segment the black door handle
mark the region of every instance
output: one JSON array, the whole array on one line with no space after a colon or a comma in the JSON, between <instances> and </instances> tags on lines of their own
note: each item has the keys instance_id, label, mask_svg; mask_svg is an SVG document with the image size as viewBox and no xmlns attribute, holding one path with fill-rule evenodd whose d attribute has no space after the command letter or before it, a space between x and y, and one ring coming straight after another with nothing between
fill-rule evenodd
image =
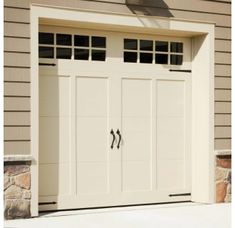
<instances>
[{"instance_id":1,"label":"black door handle","mask_svg":"<svg viewBox=\"0 0 235 228\"><path fill-rule=\"evenodd\" d=\"M114 144L116 137L115 139L115 134L112 128L110 133L113 137L112 144L111 145L111 149L113 149Z\"/></svg>"},{"instance_id":2,"label":"black door handle","mask_svg":"<svg viewBox=\"0 0 235 228\"><path fill-rule=\"evenodd\" d=\"M119 137L119 140L117 146L118 150L120 147L120 143L122 138L121 133L118 128L117 132L116 132Z\"/></svg>"}]
</instances>

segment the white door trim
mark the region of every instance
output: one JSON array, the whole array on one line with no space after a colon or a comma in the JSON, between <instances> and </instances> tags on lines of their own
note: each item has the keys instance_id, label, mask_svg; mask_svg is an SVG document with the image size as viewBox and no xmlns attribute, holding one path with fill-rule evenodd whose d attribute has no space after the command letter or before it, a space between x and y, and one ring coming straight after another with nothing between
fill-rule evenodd
<instances>
[{"instance_id":1,"label":"white door trim","mask_svg":"<svg viewBox=\"0 0 235 228\"><path fill-rule=\"evenodd\" d=\"M31 8L31 99L31 152L33 159L31 171L32 179L32 189L31 216L38 216L38 173L39 117L38 108L39 104L38 79L38 33L39 21L50 24L65 26L69 24L73 26L91 28L121 31L136 32L144 33L193 37L192 76L192 200L196 202L201 202L210 203L214 202L214 105L214 24L210 23L192 22L174 19L153 17L103 13L80 10L62 9L51 7L33 6Z\"/></svg>"}]
</instances>

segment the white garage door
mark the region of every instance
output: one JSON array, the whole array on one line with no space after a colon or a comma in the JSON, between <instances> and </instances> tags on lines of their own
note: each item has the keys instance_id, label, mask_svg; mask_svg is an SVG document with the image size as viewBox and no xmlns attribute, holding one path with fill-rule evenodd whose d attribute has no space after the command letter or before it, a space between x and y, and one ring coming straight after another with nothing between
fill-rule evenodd
<instances>
[{"instance_id":1,"label":"white garage door","mask_svg":"<svg viewBox=\"0 0 235 228\"><path fill-rule=\"evenodd\" d=\"M119 33L66 28L45 27L41 27L39 35L40 89L40 114L39 201L41 210L80 208L153 203L191 200L191 178L190 143L191 138L190 129L191 76L190 72L191 66L191 39L183 38Z\"/></svg>"}]
</instances>

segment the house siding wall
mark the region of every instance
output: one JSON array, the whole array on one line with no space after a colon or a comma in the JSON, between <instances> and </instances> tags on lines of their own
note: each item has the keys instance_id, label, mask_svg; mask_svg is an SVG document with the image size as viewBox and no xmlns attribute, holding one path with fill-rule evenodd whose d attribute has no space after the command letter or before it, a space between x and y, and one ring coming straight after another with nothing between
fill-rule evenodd
<instances>
[{"instance_id":1,"label":"house siding wall","mask_svg":"<svg viewBox=\"0 0 235 228\"><path fill-rule=\"evenodd\" d=\"M4 152L6 155L11 154L30 154L30 4L28 0L5 0L4 3Z\"/></svg>"},{"instance_id":2,"label":"house siding wall","mask_svg":"<svg viewBox=\"0 0 235 228\"><path fill-rule=\"evenodd\" d=\"M117 13L136 14L141 14L157 16L171 17L194 20L209 21L216 23L215 32L215 150L226 149L231 149L231 1L205 1L192 0L184 1L178 1L164 0L166 1L140 0L114 0L110 1L104 0L100 1L96 0L72 0L68 1L62 0L31 0L32 3L64 7L63 6L80 9L85 9L105 11ZM5 0L4 5L4 44L5 60L4 67L5 75L4 80L5 90L4 94L5 98L5 154L29 154L30 152L30 134L30 69L30 37L29 33L30 29L30 4L28 0ZM17 119L10 118L10 116L19 116ZM11 134L16 131L17 133Z\"/></svg>"}]
</instances>

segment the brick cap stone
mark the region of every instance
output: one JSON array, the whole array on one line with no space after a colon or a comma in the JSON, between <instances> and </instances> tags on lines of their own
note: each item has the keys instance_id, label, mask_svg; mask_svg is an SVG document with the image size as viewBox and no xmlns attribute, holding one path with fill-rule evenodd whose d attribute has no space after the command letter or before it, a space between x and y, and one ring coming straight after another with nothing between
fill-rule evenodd
<instances>
[{"instance_id":1,"label":"brick cap stone","mask_svg":"<svg viewBox=\"0 0 235 228\"><path fill-rule=\"evenodd\" d=\"M231 150L215 150L215 155L218 155L216 156L221 155L231 155Z\"/></svg>"},{"instance_id":2,"label":"brick cap stone","mask_svg":"<svg viewBox=\"0 0 235 228\"><path fill-rule=\"evenodd\" d=\"M33 156L31 155L5 155L4 158L4 162L15 161L31 161L33 160Z\"/></svg>"}]
</instances>

